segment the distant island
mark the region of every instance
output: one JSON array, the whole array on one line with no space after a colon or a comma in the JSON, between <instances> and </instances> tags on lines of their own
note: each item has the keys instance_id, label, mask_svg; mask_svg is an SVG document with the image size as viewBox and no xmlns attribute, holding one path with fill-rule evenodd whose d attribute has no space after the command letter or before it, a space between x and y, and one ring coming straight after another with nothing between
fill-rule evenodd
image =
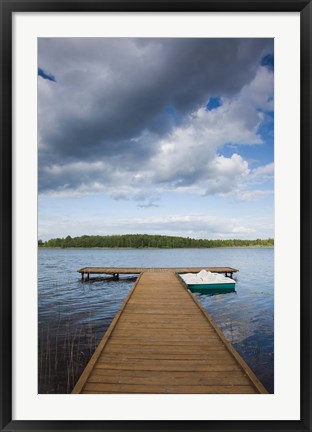
<instances>
[{"instance_id":1,"label":"distant island","mask_svg":"<svg viewBox=\"0 0 312 432\"><path fill-rule=\"evenodd\" d=\"M160 235L138 234L127 234L125 235L95 236L84 235L77 237L72 237L68 235L66 238L57 238L51 239L45 242L38 240L38 246L48 248L167 248L208 248L231 247L274 247L274 239L271 238L267 239L245 240L236 239L220 240L196 239L190 238Z\"/></svg>"}]
</instances>

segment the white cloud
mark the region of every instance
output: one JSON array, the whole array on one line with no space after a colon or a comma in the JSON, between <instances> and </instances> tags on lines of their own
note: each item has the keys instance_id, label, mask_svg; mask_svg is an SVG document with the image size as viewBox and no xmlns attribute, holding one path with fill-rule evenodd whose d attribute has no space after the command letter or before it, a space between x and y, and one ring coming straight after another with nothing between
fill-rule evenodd
<instances>
[{"instance_id":1,"label":"white cloud","mask_svg":"<svg viewBox=\"0 0 312 432\"><path fill-rule=\"evenodd\" d=\"M251 175L251 179L259 182L269 180L273 178L274 174L274 164L273 162L266 165L258 167L253 170Z\"/></svg>"},{"instance_id":2,"label":"white cloud","mask_svg":"<svg viewBox=\"0 0 312 432\"><path fill-rule=\"evenodd\" d=\"M270 219L259 219L255 218L249 219L232 218L201 214L186 215L181 214L153 217L136 217L130 218L124 217L112 219L108 219L105 215L94 216L87 220L79 219L73 214L66 217L62 217L42 216L42 222L39 231L39 237L45 240L53 237L78 236L84 234L94 235L127 234L143 233L182 236L186 237L216 239L221 238L232 238L253 239L258 237L267 238L273 236L273 226Z\"/></svg>"},{"instance_id":3,"label":"white cloud","mask_svg":"<svg viewBox=\"0 0 312 432\"><path fill-rule=\"evenodd\" d=\"M248 183L250 179L257 180L272 173L273 164L251 171L246 160L236 153L229 157L218 154L227 143L234 143L238 145L257 145L263 143L258 131L262 119L262 115L259 109L270 109L273 89L273 75L266 68L260 67L254 80L247 86L232 100L224 99L222 106L211 111L201 108L189 115L184 125L176 128L164 139L158 143L158 152L147 163L142 176L147 183L157 185L170 190L185 189L194 186L206 195L220 193L225 194L235 190L241 182Z\"/></svg>"},{"instance_id":4,"label":"white cloud","mask_svg":"<svg viewBox=\"0 0 312 432\"><path fill-rule=\"evenodd\" d=\"M236 191L235 195L238 200L245 201L255 200L265 198L265 197L273 195L274 191L272 190L255 190L247 191L240 190Z\"/></svg>"}]
</instances>

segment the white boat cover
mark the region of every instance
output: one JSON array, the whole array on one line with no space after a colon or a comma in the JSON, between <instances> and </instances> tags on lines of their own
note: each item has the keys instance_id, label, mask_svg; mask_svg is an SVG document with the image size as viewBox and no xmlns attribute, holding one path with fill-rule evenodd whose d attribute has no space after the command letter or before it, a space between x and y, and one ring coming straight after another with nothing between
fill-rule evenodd
<instances>
[{"instance_id":1,"label":"white boat cover","mask_svg":"<svg viewBox=\"0 0 312 432\"><path fill-rule=\"evenodd\" d=\"M217 284L232 283L235 281L234 280L221 274L217 273L213 273L209 271L203 270L202 270L198 273L192 273L180 274L180 276L184 281L185 283L189 285L196 284Z\"/></svg>"}]
</instances>

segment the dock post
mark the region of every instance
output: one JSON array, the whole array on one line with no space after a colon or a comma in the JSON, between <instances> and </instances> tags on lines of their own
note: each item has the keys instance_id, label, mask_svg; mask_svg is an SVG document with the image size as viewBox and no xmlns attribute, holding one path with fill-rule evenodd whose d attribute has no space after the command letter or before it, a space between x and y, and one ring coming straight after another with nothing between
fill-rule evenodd
<instances>
[{"instance_id":1,"label":"dock post","mask_svg":"<svg viewBox=\"0 0 312 432\"><path fill-rule=\"evenodd\" d=\"M87 279L89 282L90 278L90 273L87 273Z\"/></svg>"},{"instance_id":2,"label":"dock post","mask_svg":"<svg viewBox=\"0 0 312 432\"><path fill-rule=\"evenodd\" d=\"M81 281L84 282L84 274L82 271L81 276Z\"/></svg>"}]
</instances>

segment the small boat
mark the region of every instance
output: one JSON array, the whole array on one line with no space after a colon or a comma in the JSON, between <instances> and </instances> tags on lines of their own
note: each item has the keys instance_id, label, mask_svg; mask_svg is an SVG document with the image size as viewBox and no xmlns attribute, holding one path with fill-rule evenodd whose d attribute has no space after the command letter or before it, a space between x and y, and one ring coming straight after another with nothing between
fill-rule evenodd
<instances>
[{"instance_id":1,"label":"small boat","mask_svg":"<svg viewBox=\"0 0 312 432\"><path fill-rule=\"evenodd\" d=\"M189 289L194 290L218 290L218 292L229 292L235 290L235 281L230 278L218 273L213 273L202 269L199 273L192 273L180 274L181 279L187 284Z\"/></svg>"}]
</instances>

